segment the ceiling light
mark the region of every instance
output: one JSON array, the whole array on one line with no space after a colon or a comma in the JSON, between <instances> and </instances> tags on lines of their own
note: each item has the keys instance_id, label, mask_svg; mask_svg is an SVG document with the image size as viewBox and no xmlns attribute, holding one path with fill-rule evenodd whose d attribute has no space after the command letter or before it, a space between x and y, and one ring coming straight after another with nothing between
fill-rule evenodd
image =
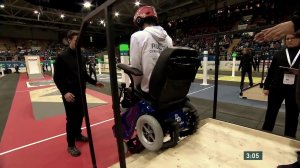
<instances>
[{"instance_id":1,"label":"ceiling light","mask_svg":"<svg viewBox=\"0 0 300 168\"><path fill-rule=\"evenodd\" d=\"M100 23L103 24L104 24L104 20L100 20Z\"/></svg>"},{"instance_id":2,"label":"ceiling light","mask_svg":"<svg viewBox=\"0 0 300 168\"><path fill-rule=\"evenodd\" d=\"M1 3L0 8L4 8L5 6L6 5L2 4Z\"/></svg>"},{"instance_id":3,"label":"ceiling light","mask_svg":"<svg viewBox=\"0 0 300 168\"><path fill-rule=\"evenodd\" d=\"M135 6L140 6L141 2L140 4L140 1L136 1L135 4Z\"/></svg>"},{"instance_id":4,"label":"ceiling light","mask_svg":"<svg viewBox=\"0 0 300 168\"><path fill-rule=\"evenodd\" d=\"M116 13L114 14L117 18L119 16L119 12L115 12Z\"/></svg>"},{"instance_id":5,"label":"ceiling light","mask_svg":"<svg viewBox=\"0 0 300 168\"><path fill-rule=\"evenodd\" d=\"M36 10L34 10L34 14L38 14L39 12Z\"/></svg>"},{"instance_id":6,"label":"ceiling light","mask_svg":"<svg viewBox=\"0 0 300 168\"><path fill-rule=\"evenodd\" d=\"M61 14L60 17L63 18L66 16L63 14Z\"/></svg>"},{"instance_id":7,"label":"ceiling light","mask_svg":"<svg viewBox=\"0 0 300 168\"><path fill-rule=\"evenodd\" d=\"M83 5L85 9L86 8L90 8L91 7L91 3L89 1L85 1Z\"/></svg>"}]
</instances>

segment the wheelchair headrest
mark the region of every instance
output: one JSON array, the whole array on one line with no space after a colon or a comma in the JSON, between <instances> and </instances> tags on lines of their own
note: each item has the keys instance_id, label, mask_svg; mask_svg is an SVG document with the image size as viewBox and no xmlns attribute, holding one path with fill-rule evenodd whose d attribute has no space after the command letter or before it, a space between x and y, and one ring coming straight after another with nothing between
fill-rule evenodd
<instances>
[{"instance_id":1,"label":"wheelchair headrest","mask_svg":"<svg viewBox=\"0 0 300 168\"><path fill-rule=\"evenodd\" d=\"M175 47L171 48L168 48L163 51L159 57L150 77L149 88L149 94L152 98L156 99L160 102L170 101L174 101L185 97L188 92L191 83L195 78L195 76L200 65L200 60L197 51L193 49L184 47Z\"/></svg>"}]
</instances>

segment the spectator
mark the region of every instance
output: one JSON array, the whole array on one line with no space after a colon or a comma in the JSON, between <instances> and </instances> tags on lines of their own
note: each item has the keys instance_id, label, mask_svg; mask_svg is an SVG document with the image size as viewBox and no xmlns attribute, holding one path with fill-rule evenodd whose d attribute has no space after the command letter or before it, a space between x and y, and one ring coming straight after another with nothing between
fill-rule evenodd
<instances>
[{"instance_id":1,"label":"spectator","mask_svg":"<svg viewBox=\"0 0 300 168\"><path fill-rule=\"evenodd\" d=\"M242 51L242 55L240 63L238 70L242 69L241 76L241 81L240 86L241 92L244 86L244 80L246 73L248 74L249 82L250 82L250 86L253 86L252 73L252 65L255 71L256 68L253 59L253 57L249 48L244 48ZM241 94L240 95L241 97Z\"/></svg>"},{"instance_id":2,"label":"spectator","mask_svg":"<svg viewBox=\"0 0 300 168\"><path fill-rule=\"evenodd\" d=\"M99 87L103 87L103 84L94 80L95 79L90 78L86 71L85 65L86 64L78 65L76 54L76 43L79 32L70 30L68 33L67 38L69 44L69 48L64 52L58 56L54 65L54 81L57 87L61 93L65 109L67 122L66 124L67 140L68 146L67 150L72 156L76 157L82 155L75 145L75 141L87 142L89 138L81 134L81 127L83 119L84 114L83 109L87 108L85 103L84 105L81 100L83 100L82 93L85 93L86 87L86 81Z\"/></svg>"},{"instance_id":3,"label":"spectator","mask_svg":"<svg viewBox=\"0 0 300 168\"><path fill-rule=\"evenodd\" d=\"M298 52L300 48L300 38L296 38L295 35L287 35L285 39L287 49L277 52L274 56L265 81L264 86L264 94L268 96L268 105L264 123L262 129L270 132L273 130L278 112L284 99L285 101L286 111L286 115L285 130L284 135L286 136L295 138L297 129L299 112L297 107L295 94L296 90L296 78L295 74L291 74L287 69L280 68L282 67L293 68L298 68L300 59L298 57L300 52Z\"/></svg>"}]
</instances>

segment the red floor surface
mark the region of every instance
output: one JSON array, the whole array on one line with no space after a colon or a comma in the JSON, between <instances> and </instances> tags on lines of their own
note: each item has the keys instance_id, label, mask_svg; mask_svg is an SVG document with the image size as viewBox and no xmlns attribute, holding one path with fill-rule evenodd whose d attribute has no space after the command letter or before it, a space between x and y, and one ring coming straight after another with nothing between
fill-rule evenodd
<instances>
[{"instance_id":1,"label":"red floor surface","mask_svg":"<svg viewBox=\"0 0 300 168\"><path fill-rule=\"evenodd\" d=\"M16 91L10 112L3 134L0 146L0 168L88 168L92 166L88 143L77 143L77 147L81 150L82 154L80 157L75 158L70 156L67 152L67 147L65 131L65 114L42 120L35 120L32 112L32 108L29 94L29 90L33 90L37 88L27 88L26 83L29 80L25 74L21 74ZM116 141L112 133L112 125L114 124L111 97L91 90L87 90L88 93L109 103L106 105L100 106L89 109L89 112L91 125L98 123L98 124L91 127L98 168L107 167L117 162L118 160ZM86 134L86 130L84 130L82 134Z\"/></svg>"}]
</instances>

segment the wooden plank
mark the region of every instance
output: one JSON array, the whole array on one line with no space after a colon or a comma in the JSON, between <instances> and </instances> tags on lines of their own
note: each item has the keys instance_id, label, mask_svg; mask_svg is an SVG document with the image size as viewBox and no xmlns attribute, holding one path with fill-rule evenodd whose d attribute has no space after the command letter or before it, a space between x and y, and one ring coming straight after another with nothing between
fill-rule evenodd
<instances>
[{"instance_id":1,"label":"wooden plank","mask_svg":"<svg viewBox=\"0 0 300 168\"><path fill-rule=\"evenodd\" d=\"M262 101L268 101L268 96L264 95L263 93L263 89L259 87L261 86L258 85L256 86L255 86L244 91L243 92L243 97L247 98L248 99Z\"/></svg>"},{"instance_id":2,"label":"wooden plank","mask_svg":"<svg viewBox=\"0 0 300 168\"><path fill-rule=\"evenodd\" d=\"M256 86L255 86L244 91L243 92L243 97L250 100L265 101L265 102L268 101L268 96L264 95L263 92L263 88L259 88L261 87L258 85ZM282 104L285 104L285 100L284 100Z\"/></svg>"},{"instance_id":3,"label":"wooden plank","mask_svg":"<svg viewBox=\"0 0 300 168\"><path fill-rule=\"evenodd\" d=\"M300 142L295 140L252 129L212 119L206 119L201 121L201 124L198 130L195 134L184 139L175 147L162 151L156 152L152 152L145 150L142 153L129 156L126 160L127 166L129 168L153 168L157 167L174 168L215 168L219 167L224 168L253 168L257 167L261 168L272 167L276 167L281 164L286 164L295 162L297 157L295 151L300 150ZM263 151L263 160L244 160L244 151ZM118 163L110 167L113 168L119 167Z\"/></svg>"}]
</instances>

